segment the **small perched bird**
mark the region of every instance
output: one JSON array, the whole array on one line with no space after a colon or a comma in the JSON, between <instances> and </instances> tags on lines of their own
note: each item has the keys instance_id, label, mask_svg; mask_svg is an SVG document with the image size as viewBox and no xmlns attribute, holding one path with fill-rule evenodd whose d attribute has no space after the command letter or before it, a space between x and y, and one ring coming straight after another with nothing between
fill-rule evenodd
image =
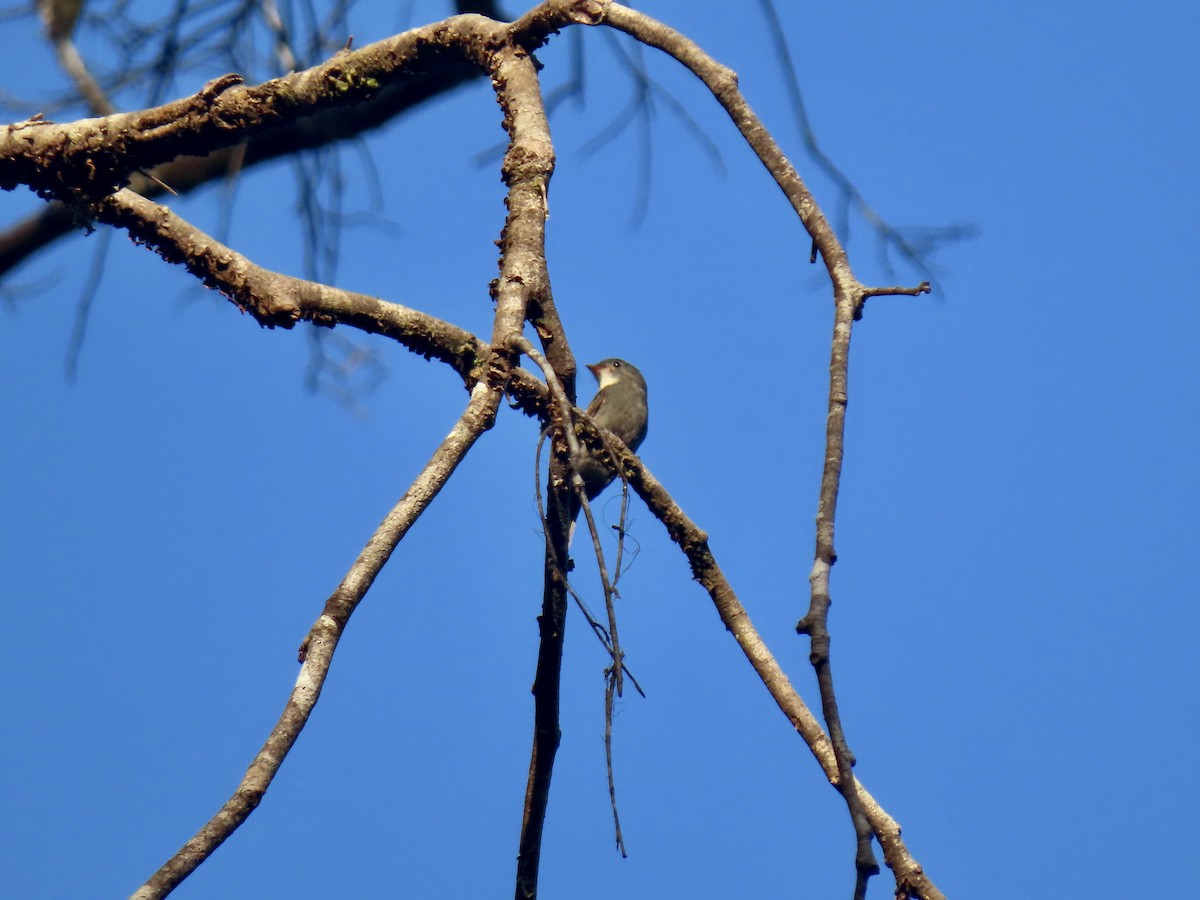
<instances>
[{"instance_id":1,"label":"small perched bird","mask_svg":"<svg viewBox=\"0 0 1200 900\"><path fill-rule=\"evenodd\" d=\"M586 366L597 379L600 388L585 411L598 426L617 435L631 451L636 451L646 436L648 428L648 410L646 382L639 370L628 362L614 357ZM577 461L576 468L584 484L588 501L595 499L616 477L608 457L604 452L596 453L584 447L582 458ZM572 494L571 517L572 527L582 505L577 496Z\"/></svg>"}]
</instances>

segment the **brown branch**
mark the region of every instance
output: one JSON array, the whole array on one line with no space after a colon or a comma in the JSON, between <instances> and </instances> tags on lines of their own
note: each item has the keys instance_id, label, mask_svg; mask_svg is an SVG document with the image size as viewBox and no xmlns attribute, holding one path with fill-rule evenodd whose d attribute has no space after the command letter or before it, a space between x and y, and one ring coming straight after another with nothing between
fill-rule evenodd
<instances>
[{"instance_id":1,"label":"brown branch","mask_svg":"<svg viewBox=\"0 0 1200 900\"><path fill-rule=\"evenodd\" d=\"M862 318L867 298L877 296L917 296L932 292L930 281L923 281L919 285L911 286L866 287L861 292L861 296L854 312L853 318L856 322Z\"/></svg>"},{"instance_id":2,"label":"brown branch","mask_svg":"<svg viewBox=\"0 0 1200 900\"><path fill-rule=\"evenodd\" d=\"M623 447L615 447L622 475L684 553L692 570L693 577L709 594L725 627L732 635L776 703L808 747L829 781L843 793L852 793L861 804L871 828L883 847L885 858L896 878L897 896L944 900L944 896L927 877L900 837L900 827L851 773L849 781L842 782L832 742L797 692L754 626L732 587L726 579L708 545L708 535L693 523L636 455Z\"/></svg>"},{"instance_id":3,"label":"brown branch","mask_svg":"<svg viewBox=\"0 0 1200 900\"><path fill-rule=\"evenodd\" d=\"M567 561L570 498L569 467L561 438L552 442L544 533L545 548L542 610L538 617L539 643L533 688L534 708L534 729L518 850L515 895L518 900L536 898L542 838L554 761L561 738L560 713L561 668L567 609L567 588L565 574Z\"/></svg>"},{"instance_id":4,"label":"brown branch","mask_svg":"<svg viewBox=\"0 0 1200 900\"><path fill-rule=\"evenodd\" d=\"M387 86L409 80L411 71L430 65L449 52L482 65L489 43L500 36L499 25L478 15L465 15L415 29L353 51L343 51L320 65L254 86L239 86L242 77L230 74L211 81L195 95L152 108L60 125L36 119L0 128L0 188L26 184L48 197L67 199L96 199L127 183L132 172L149 169L182 155L202 155L240 143L252 136L296 122L322 110L356 108L382 93Z\"/></svg>"},{"instance_id":5,"label":"brown branch","mask_svg":"<svg viewBox=\"0 0 1200 900\"><path fill-rule=\"evenodd\" d=\"M388 44L394 55L408 33L257 88L232 88L230 79L211 83L201 94L153 110L61 127L33 120L0 131L0 153L17 148L17 161L0 157L0 187L17 175L43 192L93 201L96 217L124 227L169 260L182 263L265 325L286 327L303 318L327 325L343 322L368 331L391 334L411 348L452 364L473 387L472 406L484 396L493 415L501 392L532 378L515 370L516 343L527 315L536 320L540 336L571 379L575 370L551 299L544 255L545 198L554 156L528 51L562 24L607 22L680 60L708 85L787 196L822 255L834 286L835 318L825 472L822 478L810 609L800 626L810 634L829 736L820 727L757 634L707 546L707 541L627 448L613 447L626 477L688 556L695 578L706 587L723 620L781 708L845 798L859 838L860 889L872 865L870 833L878 837L901 894L930 898L941 897L899 839L899 829L853 776L851 754L840 726L828 657L828 572L834 561L833 526L841 471L850 331L866 297L886 293L920 293L920 289L866 288L853 277L843 249L806 187L738 91L734 74L707 57L696 45L652 19L605 0L549 0L508 28L474 17L459 17L429 28L425 40L450 47L490 71L512 140L502 170L509 192L500 277L492 288L499 304L490 347L465 332L401 306L260 270L156 205L128 191L103 196L134 169L182 150L198 133L227 145L258 129L275 127L322 104L359 103L379 89L367 52ZM561 441L551 460L544 599L535 696L535 732L517 872L517 897L534 897L551 770L558 743L559 675L565 619L569 463ZM305 646L306 662L279 727L248 772L242 790L173 861L185 874L228 834L254 808L296 735L283 721L300 721L320 692L311 661L332 650L359 595L356 581L344 598L332 597ZM523 385L514 394L526 398L526 411L546 414L545 388ZM364 561L367 569L386 560L389 550ZM242 117L238 105L247 100L256 108ZM188 119L190 130L176 126L180 117Z\"/></svg>"},{"instance_id":6,"label":"brown branch","mask_svg":"<svg viewBox=\"0 0 1200 900\"><path fill-rule=\"evenodd\" d=\"M648 16L614 2L607 6L604 22L646 44L662 51L682 64L705 84L730 117L734 124L783 192L821 253L835 286L848 286L854 282L845 252L832 228L799 174L740 92L736 73L714 60L692 41L668 26Z\"/></svg>"},{"instance_id":7,"label":"brown branch","mask_svg":"<svg viewBox=\"0 0 1200 900\"><path fill-rule=\"evenodd\" d=\"M634 10L613 3L608 7L606 23L670 55L694 73L708 87L789 200L822 256L834 287L838 317L844 309L854 311L861 303L860 286L854 277L844 250L832 228L801 178L738 89L736 74L710 57L693 42L667 26ZM818 646L815 640L811 656L817 672L823 710L832 740L838 769L837 785L843 794L855 831L857 884L862 890L867 878L879 871L871 843L872 833L857 793L845 787L851 783L853 759L840 722L828 656L828 640Z\"/></svg>"},{"instance_id":8,"label":"brown branch","mask_svg":"<svg viewBox=\"0 0 1200 900\"><path fill-rule=\"evenodd\" d=\"M490 352L463 417L439 448L423 473L385 520L333 595L300 649L303 666L285 711L232 798L135 896L142 898L165 896L241 824L257 806L316 703L334 651L350 617L399 542L482 432L492 425L499 402L515 370L516 350L532 293L546 284L544 251L545 185L553 165L546 124L537 104L522 104L519 98L538 91L535 69L526 54L501 49L488 59L512 143L502 171L508 188L508 213L501 241L500 276L495 285L497 305ZM102 203L100 213L129 228L167 258L190 265L209 283L230 288L231 296L266 324L287 325L299 318L300 306L264 309L264 297L246 286L255 278L263 278L262 271L224 278L234 260L225 247L202 241L162 208L124 191ZM362 326L362 307L379 303L370 298L338 296L323 286L291 283L297 295L314 292L326 302L350 299L356 306L349 314Z\"/></svg>"},{"instance_id":9,"label":"brown branch","mask_svg":"<svg viewBox=\"0 0 1200 900\"><path fill-rule=\"evenodd\" d=\"M436 42L424 41L408 61L398 60L397 65L408 65L399 78L381 83L378 91L349 105L310 109L310 114L254 135L244 142L218 149L206 145L189 152L201 154L183 157L154 168L154 175L181 195L227 175L234 168L248 169L276 159L355 138L438 96L480 76L483 70L460 53L448 52ZM79 216L57 200L0 233L0 277L64 235L73 232ZM510 33L525 46L541 42L558 27L587 18L574 10L574 4L560 2L539 5L510 28ZM146 196L155 196L162 190L133 169L127 169L130 187ZM460 11L480 12L496 18L495 4L459 2ZM550 359L564 375L570 370L551 348L546 348Z\"/></svg>"},{"instance_id":10,"label":"brown branch","mask_svg":"<svg viewBox=\"0 0 1200 900\"><path fill-rule=\"evenodd\" d=\"M60 65L75 84L77 89L86 102L92 114L98 116L110 115L116 111L100 86L93 76L69 35L53 39L54 48Z\"/></svg>"},{"instance_id":11,"label":"brown branch","mask_svg":"<svg viewBox=\"0 0 1200 900\"><path fill-rule=\"evenodd\" d=\"M271 271L260 266L190 224L168 208L152 202L126 189L103 201L97 208L97 220L126 229L134 240L150 247L168 262L181 264L206 285L219 291L263 326L290 328L298 321L309 321L324 326L347 325L368 333L386 336L427 359L434 358L449 365L470 389L482 379L484 363L491 352L491 345L458 326L400 304ZM516 369L506 389L517 407L528 414L540 415L545 403L545 385L528 373Z\"/></svg>"},{"instance_id":12,"label":"brown branch","mask_svg":"<svg viewBox=\"0 0 1200 900\"><path fill-rule=\"evenodd\" d=\"M603 633L603 643L613 662L606 668L605 715L605 735L606 765L611 807L617 846L623 857L627 856L620 827L612 762L612 718L614 693L620 697L623 692L624 655L620 647L615 608L615 579L610 581L603 551L583 480L578 470L578 462L584 455L576 430L576 423L588 419L587 414L574 407L552 365L523 337L516 345L543 371L550 397L551 423L549 430L555 441L564 442L568 448L570 486L587 521L599 572L608 618L608 627L605 631L595 620L570 585L563 569L547 574L547 585L561 583L577 602L595 633ZM569 525L567 542L568 550L575 525L573 521ZM518 883L518 891L525 890L528 897L528 886ZM544 520L543 524L549 541L549 523ZM589 421L589 426L595 430L595 424Z\"/></svg>"},{"instance_id":13,"label":"brown branch","mask_svg":"<svg viewBox=\"0 0 1200 900\"><path fill-rule=\"evenodd\" d=\"M306 638L302 650L303 664L282 715L233 794L220 811L133 895L133 900L150 900L167 896L249 817L259 803L309 718L319 698L336 646L353 612L396 547L443 486L478 437L492 425L503 391L503 384L478 383L465 411L417 478L374 533L359 556L326 603L324 611Z\"/></svg>"},{"instance_id":14,"label":"brown branch","mask_svg":"<svg viewBox=\"0 0 1200 900\"><path fill-rule=\"evenodd\" d=\"M554 763L560 740L561 670L567 615L567 578L572 480L579 480L570 463L571 417L565 391L557 386L549 388L547 417L552 438L544 529L545 546L542 611L538 617L539 643L533 688L534 706L534 728L519 842L514 897L518 900L530 900L537 896L541 848ZM558 381L553 367L547 364L544 370L549 382ZM541 355L531 352L531 358L537 361ZM530 353L532 347L526 341L525 352Z\"/></svg>"},{"instance_id":15,"label":"brown branch","mask_svg":"<svg viewBox=\"0 0 1200 900\"><path fill-rule=\"evenodd\" d=\"M37 117L0 128L0 190L24 184L51 198L95 200L125 185L133 171L148 170L182 155L203 155L329 109L353 108L368 102L390 85L408 80L413 71L436 63L441 54L453 53L485 68L493 49L502 45L527 49L544 41L550 33L570 23L594 21L598 0L547 0L509 27L475 14L459 15L352 50L343 51L319 65L253 86L241 85L242 77L233 73L210 81L196 94L155 107L59 125Z\"/></svg>"},{"instance_id":16,"label":"brown branch","mask_svg":"<svg viewBox=\"0 0 1200 900\"><path fill-rule=\"evenodd\" d=\"M521 311L544 323L538 330L543 342L558 338L547 350L565 357L569 372L573 372L573 361L554 308L544 254L547 192L555 161L535 64L526 50L511 42L494 50L492 82L505 116L504 123L512 141L503 163L504 180L510 185L510 217L505 227L505 238L519 246L539 248L513 273L521 287L529 292L530 304ZM514 890L517 897L536 897L542 838L554 762L561 737L559 712L562 655L567 611L566 571L569 492L559 438L552 441L547 518L542 609L538 622L540 639L533 688L534 726L518 848ZM515 323L512 347L517 351L522 322ZM502 278L494 287L501 295L506 286Z\"/></svg>"},{"instance_id":17,"label":"brown branch","mask_svg":"<svg viewBox=\"0 0 1200 900\"><path fill-rule=\"evenodd\" d=\"M835 319L830 368L829 411L827 415L825 461L820 488L816 526L816 545L815 560L810 579L810 608L795 630L810 637L810 661L815 670L822 704L822 711L830 735L838 770L838 786L850 784L854 759L845 737L835 693L830 654L831 639L827 626L830 602L829 572L836 559L833 542L834 520L844 454L844 438L850 341L853 319L858 305L840 296L835 306ZM843 789L856 834L856 898L865 897L867 879L880 871L871 844L872 831L864 808L853 791Z\"/></svg>"},{"instance_id":18,"label":"brown branch","mask_svg":"<svg viewBox=\"0 0 1200 900\"><path fill-rule=\"evenodd\" d=\"M185 194L228 175L232 171L249 169L270 161L357 137L480 75L480 69L458 55L445 54L437 57L430 51L428 63L421 57L418 69L402 82L389 84L377 94L353 106L318 110L313 115L250 138L247 142L199 156L185 156L154 168L153 175L179 194ZM0 276L61 237L74 231L79 215L56 200L0 234ZM163 191L146 176L134 171L130 177L130 188L152 198Z\"/></svg>"}]
</instances>

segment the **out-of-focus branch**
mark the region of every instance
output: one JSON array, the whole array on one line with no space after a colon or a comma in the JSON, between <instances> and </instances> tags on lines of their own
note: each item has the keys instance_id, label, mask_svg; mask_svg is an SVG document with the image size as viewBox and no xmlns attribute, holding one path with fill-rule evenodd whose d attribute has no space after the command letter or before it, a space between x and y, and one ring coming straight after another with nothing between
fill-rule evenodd
<instances>
[{"instance_id":1,"label":"out-of-focus branch","mask_svg":"<svg viewBox=\"0 0 1200 900\"><path fill-rule=\"evenodd\" d=\"M607 6L604 22L646 44L661 50L685 66L708 87L785 195L820 251L835 287L851 287L855 282L845 253L833 229L800 176L739 90L736 72L714 60L694 42L668 26L648 16L614 2Z\"/></svg>"},{"instance_id":2,"label":"out-of-focus branch","mask_svg":"<svg viewBox=\"0 0 1200 900\"><path fill-rule=\"evenodd\" d=\"M811 158L837 187L842 196L842 214L838 217L844 239L848 241L850 232L849 210L853 206L877 234L882 244L885 267L890 268L887 257L887 250L894 247L904 259L933 281L932 269L927 255L935 245L966 239L974 235L977 229L971 225L957 224L924 230L923 242L910 238L911 230L902 230L892 225L873 207L855 184L820 146L808 115L783 25L773 0L759 0L780 67L799 133Z\"/></svg>"},{"instance_id":3,"label":"out-of-focus branch","mask_svg":"<svg viewBox=\"0 0 1200 900\"><path fill-rule=\"evenodd\" d=\"M59 64L71 79L93 115L104 116L112 114L115 110L102 88L91 73L72 40L72 35L84 4L83 0L38 0L37 4L47 37L54 47Z\"/></svg>"},{"instance_id":4,"label":"out-of-focus branch","mask_svg":"<svg viewBox=\"0 0 1200 900\"><path fill-rule=\"evenodd\" d=\"M237 143L217 149L204 145L185 152L193 153L152 168L154 178L181 195L227 175L235 167L247 170L263 163L357 137L480 75L481 70L458 53L447 53L443 47L425 46L411 60L412 67L403 77L381 86L377 92L352 105L313 110L311 115L253 135L245 144ZM75 230L79 216L60 202L51 202L37 212L0 233L0 277L55 240ZM139 172L127 169L130 187L146 196L157 196L164 188Z\"/></svg>"}]
</instances>

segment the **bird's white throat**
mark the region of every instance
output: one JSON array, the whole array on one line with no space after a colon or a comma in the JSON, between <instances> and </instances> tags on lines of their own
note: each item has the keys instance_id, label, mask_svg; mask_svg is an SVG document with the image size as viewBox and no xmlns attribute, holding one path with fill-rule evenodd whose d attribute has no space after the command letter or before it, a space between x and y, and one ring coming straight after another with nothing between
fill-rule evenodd
<instances>
[{"instance_id":1,"label":"bird's white throat","mask_svg":"<svg viewBox=\"0 0 1200 900\"><path fill-rule=\"evenodd\" d=\"M598 389L602 390L617 383L619 379L613 370L607 366L599 370L598 377Z\"/></svg>"}]
</instances>

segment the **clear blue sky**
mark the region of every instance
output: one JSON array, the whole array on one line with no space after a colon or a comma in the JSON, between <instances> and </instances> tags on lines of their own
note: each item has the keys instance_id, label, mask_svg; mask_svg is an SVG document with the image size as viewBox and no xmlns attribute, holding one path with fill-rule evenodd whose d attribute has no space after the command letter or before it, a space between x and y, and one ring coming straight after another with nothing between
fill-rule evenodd
<instances>
[{"instance_id":1,"label":"clear blue sky","mask_svg":"<svg viewBox=\"0 0 1200 900\"><path fill-rule=\"evenodd\" d=\"M893 225L975 224L979 237L937 253L938 296L872 300L856 333L831 627L844 718L863 782L902 824L911 849L950 898L1182 897L1176 849L1197 799L1197 460L1200 456L1195 148L1200 141L1196 5L916 3L787 5L783 12L814 124L826 149ZM224 802L279 714L296 673L295 650L347 565L459 414L467 398L451 373L370 338L388 374L360 417L302 388L309 343L304 330L268 332L117 234L74 385L63 374L73 314L99 237L69 239L17 272L1 299L0 598L8 615L0 758L0 896L109 897L128 894ZM604 34L587 31L588 106L564 108L552 123L560 162L551 190L549 263L556 296L578 357L626 356L647 374L653 414L642 457L700 526L760 630L810 704L818 698L795 622L805 609L824 421L831 299L791 211L710 98L670 61L647 50L646 63L722 151L724 174L664 106L658 107L647 217L634 229L640 150L636 135L583 152L629 97ZM177 892L177 897L510 897L531 726L541 552L532 486L536 424L507 409L398 552L352 621L313 719L252 819ZM636 562L625 578L620 622L629 664L649 695L620 703L614 751L628 860L613 852L604 772L602 652L577 614L569 622L563 732L544 849L543 897L848 897L854 844L840 801L759 684L658 523L635 504ZM336 284L412 305L487 335L502 191L495 170L473 160L502 136L491 92L480 83L391 126L371 143L392 228L347 230ZM836 194L805 158L755 4L647 0L638 7L681 29L740 75L744 92L833 213ZM303 275L289 171L281 165L242 183L229 241L262 265ZM5 22L0 87L26 93L50 59L25 27ZM442 3L414 2L408 15L355 12L356 45L443 15ZM864 280L890 283L870 232L857 221L849 248ZM367 174L354 153L347 154L348 209L368 209ZM214 190L178 204L193 223L217 227ZM569 39L541 52L548 86L565 78ZM3 223L37 205L28 193L0 195ZM583 564L577 580L597 608L600 594ZM892 896L886 873L869 896Z\"/></svg>"}]
</instances>

